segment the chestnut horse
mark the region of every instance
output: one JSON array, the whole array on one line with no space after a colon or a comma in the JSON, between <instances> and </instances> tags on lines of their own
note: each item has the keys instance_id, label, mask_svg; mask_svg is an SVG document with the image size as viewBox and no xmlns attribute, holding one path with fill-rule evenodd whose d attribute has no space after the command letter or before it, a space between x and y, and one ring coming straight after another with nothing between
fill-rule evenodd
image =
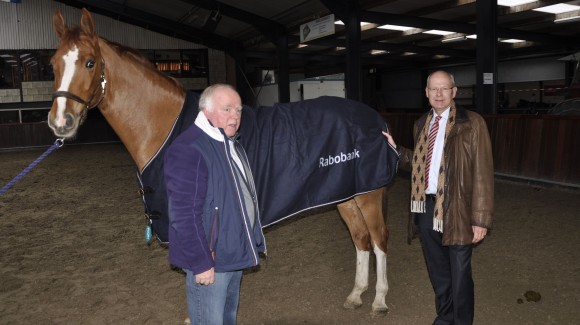
<instances>
[{"instance_id":1,"label":"chestnut horse","mask_svg":"<svg viewBox=\"0 0 580 325\"><path fill-rule=\"evenodd\" d=\"M185 91L177 81L162 74L145 58L136 51L99 37L95 31L94 20L87 10L83 9L79 27L68 28L60 11L55 12L53 19L54 29L61 43L51 60L55 77L55 87L54 100L48 116L48 124L56 136L66 138L74 137L90 108L97 107L124 144L141 173L165 143L184 103ZM376 293L372 307L373 315L385 315L388 310L385 299L388 290L386 254L387 250L388 230L385 224L386 190L381 188L355 197L337 205L338 210L349 230L357 252L355 284L344 304L344 308L356 308L362 305L360 296L368 287L370 250L376 255Z\"/></svg>"}]
</instances>

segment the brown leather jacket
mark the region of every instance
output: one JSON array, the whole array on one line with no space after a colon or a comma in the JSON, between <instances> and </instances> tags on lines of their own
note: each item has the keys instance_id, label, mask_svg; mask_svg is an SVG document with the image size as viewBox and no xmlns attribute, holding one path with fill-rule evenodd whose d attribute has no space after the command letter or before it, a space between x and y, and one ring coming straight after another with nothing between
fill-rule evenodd
<instances>
[{"instance_id":1,"label":"brown leather jacket","mask_svg":"<svg viewBox=\"0 0 580 325\"><path fill-rule=\"evenodd\" d=\"M471 244L473 237L472 226L478 226L490 229L492 225L494 202L494 171L490 137L484 120L478 113L458 108L455 124L446 141L444 149L446 171L444 188L446 193L445 199L443 203L444 213L443 245L462 245ZM401 168L410 170L413 151L406 148L401 147L399 164ZM414 125L414 133L415 145L427 118L427 113L417 120ZM409 232L408 243L416 236L413 212L409 219Z\"/></svg>"}]
</instances>

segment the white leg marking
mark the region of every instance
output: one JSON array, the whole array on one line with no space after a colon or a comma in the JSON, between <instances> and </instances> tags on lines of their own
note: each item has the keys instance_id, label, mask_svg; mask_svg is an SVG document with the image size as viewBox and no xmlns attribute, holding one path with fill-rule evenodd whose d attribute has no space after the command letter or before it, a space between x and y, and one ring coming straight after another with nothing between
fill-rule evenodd
<instances>
[{"instance_id":1,"label":"white leg marking","mask_svg":"<svg viewBox=\"0 0 580 325\"><path fill-rule=\"evenodd\" d=\"M78 48L74 46L75 47L65 54L62 58L64 62L64 70L63 75L60 86L57 91L68 91L74 75L75 71L75 64L78 59L79 52ZM57 97L57 112L55 122L55 127L60 127L64 126L66 122L65 111L66 98L62 97Z\"/></svg>"},{"instance_id":2,"label":"white leg marking","mask_svg":"<svg viewBox=\"0 0 580 325\"><path fill-rule=\"evenodd\" d=\"M344 307L348 309L354 309L359 307L362 305L362 301L360 297L363 292L367 290L368 286L369 268L369 260L370 252L361 250L355 246L357 254L356 274L354 287L344 303Z\"/></svg>"},{"instance_id":3,"label":"white leg marking","mask_svg":"<svg viewBox=\"0 0 580 325\"><path fill-rule=\"evenodd\" d=\"M376 288L376 293L374 301L372 307L373 314L384 314L389 310L385 302L385 297L388 291L387 268L387 256L378 246L374 245L374 251L376 258L376 268L377 277Z\"/></svg>"}]
</instances>

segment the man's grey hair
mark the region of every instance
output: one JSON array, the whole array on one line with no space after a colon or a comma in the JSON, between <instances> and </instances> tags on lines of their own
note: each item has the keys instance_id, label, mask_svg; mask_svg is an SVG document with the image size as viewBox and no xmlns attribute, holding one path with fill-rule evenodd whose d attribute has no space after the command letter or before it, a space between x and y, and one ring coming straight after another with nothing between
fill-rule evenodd
<instances>
[{"instance_id":1,"label":"man's grey hair","mask_svg":"<svg viewBox=\"0 0 580 325\"><path fill-rule=\"evenodd\" d=\"M428 76L427 81L426 88L428 88L429 82L432 75L436 73L440 73L440 72L444 73L448 75L451 81L452 85L452 87L455 87L455 84L454 75L446 71L442 70L438 70L433 72Z\"/></svg>"},{"instance_id":2,"label":"man's grey hair","mask_svg":"<svg viewBox=\"0 0 580 325\"><path fill-rule=\"evenodd\" d=\"M199 100L199 111L207 110L209 112L213 112L213 95L216 90L221 89L229 89L237 93L236 89L232 86L228 84L224 84L218 83L207 87L202 93Z\"/></svg>"}]
</instances>

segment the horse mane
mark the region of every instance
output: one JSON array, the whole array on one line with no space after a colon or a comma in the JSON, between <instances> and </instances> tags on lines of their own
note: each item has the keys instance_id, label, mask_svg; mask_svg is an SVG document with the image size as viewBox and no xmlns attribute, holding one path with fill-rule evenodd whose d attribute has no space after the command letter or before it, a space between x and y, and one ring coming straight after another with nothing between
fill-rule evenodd
<instances>
[{"instance_id":1,"label":"horse mane","mask_svg":"<svg viewBox=\"0 0 580 325\"><path fill-rule=\"evenodd\" d=\"M130 58L132 60L136 61L142 65L147 67L151 69L157 70L152 62L143 55L142 53L135 49L107 39L101 37L114 51L122 57L126 58Z\"/></svg>"},{"instance_id":2,"label":"horse mane","mask_svg":"<svg viewBox=\"0 0 580 325\"><path fill-rule=\"evenodd\" d=\"M183 88L182 84L174 78L166 75L157 69L155 65L139 51L135 49L107 39L102 37L98 37L102 40L116 52L120 57L130 60L155 73L160 76L160 77L169 81L178 87ZM92 46L97 47L97 39L82 32L81 28L79 26L75 26L70 28L61 41L63 43L90 43Z\"/></svg>"},{"instance_id":3,"label":"horse mane","mask_svg":"<svg viewBox=\"0 0 580 325\"><path fill-rule=\"evenodd\" d=\"M157 69L155 65L146 57L139 51L135 49L107 39L102 37L100 38L108 44L114 51L122 57L136 62L141 65L145 68L149 69L163 78L173 83L177 86L181 88L183 87L179 81L172 77L166 75Z\"/></svg>"}]
</instances>

